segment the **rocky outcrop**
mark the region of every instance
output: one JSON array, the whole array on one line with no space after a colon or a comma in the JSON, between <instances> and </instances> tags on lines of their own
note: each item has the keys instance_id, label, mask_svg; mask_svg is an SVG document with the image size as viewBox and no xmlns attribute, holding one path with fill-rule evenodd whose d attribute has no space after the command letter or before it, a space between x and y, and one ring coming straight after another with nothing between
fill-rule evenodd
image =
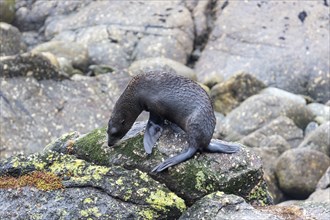
<instances>
[{"instance_id":1,"label":"rocky outcrop","mask_svg":"<svg viewBox=\"0 0 330 220\"><path fill-rule=\"evenodd\" d=\"M30 218L38 215L41 219L58 218L108 218L125 219L129 218L138 219L178 219L186 210L186 204L193 204L205 195L219 190L243 196L230 196L249 208L253 207L245 202L243 198L253 204L260 204L265 205L271 203L265 184L262 178L262 170L260 160L243 146L238 154L201 154L164 172L157 174L150 172L151 168L174 152L174 143L178 151L185 147L186 141L183 134L175 134L167 127L152 156L147 157L143 148L143 130L146 123L136 123L136 124L119 145L112 148L106 146L106 136L105 129L98 129L88 134L80 136L77 132L68 133L47 146L43 152L28 156L14 156L0 162L0 201L4 208L0 212L0 218L12 218L19 217ZM15 186L10 185L10 176L26 181L24 177L29 174L32 179L34 172L46 173L58 176L63 185L48 192L46 183L38 184L38 178L34 187L28 184L24 187L19 189ZM165 145L169 146L168 150L164 149ZM6 189L9 184L11 189Z\"/></svg>"},{"instance_id":2,"label":"rocky outcrop","mask_svg":"<svg viewBox=\"0 0 330 220\"><path fill-rule=\"evenodd\" d=\"M102 125L105 125L116 100L130 78L127 73L122 72L115 75L101 75L94 78L88 77L75 77L71 80L56 81L52 80L46 80L38 81L32 77L22 78L13 78L1 79L0 90L1 113L0 117L1 129L0 141L1 149L1 157L7 157L16 152L21 152L28 154L40 151L48 143L53 139L70 130L78 130L83 133L85 133ZM46 72L51 72L48 68Z\"/></svg>"},{"instance_id":3,"label":"rocky outcrop","mask_svg":"<svg viewBox=\"0 0 330 220\"><path fill-rule=\"evenodd\" d=\"M16 24L24 30L33 30L44 29L45 37L48 40L52 40L79 43L87 47L91 63L96 64L107 64L119 70L128 67L132 60L137 60L145 58L158 56L165 57L178 61L185 64L192 51L194 38L193 25L189 10L177 1L149 2L132 2L122 1L112 4L102 1L88 1L62 3L61 1L55 1L49 4L42 1L30 2L26 2L18 7ZM34 20L34 24L30 24L29 20Z\"/></svg>"},{"instance_id":4,"label":"rocky outcrop","mask_svg":"<svg viewBox=\"0 0 330 220\"><path fill-rule=\"evenodd\" d=\"M246 2L230 1L218 2L219 7L214 7L216 13L214 27L211 31L207 44L196 64L195 69L198 74L199 80L203 81L208 74L214 72L228 78L240 70L252 73L267 85L283 89L295 93L309 95L318 101L324 103L329 100L330 94L328 89L330 85L329 64L328 58L329 48L328 14L329 6L322 1L308 2L272 2L256 1Z\"/></svg>"},{"instance_id":5,"label":"rocky outcrop","mask_svg":"<svg viewBox=\"0 0 330 220\"><path fill-rule=\"evenodd\" d=\"M137 170L126 170L118 166L107 167L94 165L70 155L65 155L54 152L48 152L42 155L35 155L29 158L22 157L9 160L2 162L0 168L0 173L7 175L14 175L18 172L21 176L35 170L51 172L61 177L64 188L50 191L37 190L30 187L25 187L21 189L0 189L0 200L3 207L0 212L1 218L31 218L36 215L39 219L78 218L96 218L103 219L107 218L126 219L130 218L137 219L169 219L178 218L186 208L184 201L166 188L154 180L144 173ZM0 183L5 182L0 176ZM19 191L19 196L14 196ZM17 208L12 209L13 205Z\"/></svg>"},{"instance_id":6,"label":"rocky outcrop","mask_svg":"<svg viewBox=\"0 0 330 220\"><path fill-rule=\"evenodd\" d=\"M255 155L242 146L240 152L236 154L217 154L203 153L198 155L184 163L180 164L161 174L150 173L155 166L171 155L175 155L182 151L187 145L186 136L182 133L174 133L168 126L163 133L151 158L146 155L143 146L143 130L146 123L136 123L135 127L124 137L123 143L112 148L106 147L106 129L99 129L79 138L62 138L63 140L49 145L47 148L59 152L72 154L87 161L102 165L119 165L128 169L138 169L149 174L153 178L169 187L169 189L185 200L189 206L203 196L219 190L240 195L249 201L255 201L257 203L270 203L265 190L261 198L253 196L255 192L261 193L265 186L262 177L263 172L260 161Z\"/></svg>"}]
</instances>

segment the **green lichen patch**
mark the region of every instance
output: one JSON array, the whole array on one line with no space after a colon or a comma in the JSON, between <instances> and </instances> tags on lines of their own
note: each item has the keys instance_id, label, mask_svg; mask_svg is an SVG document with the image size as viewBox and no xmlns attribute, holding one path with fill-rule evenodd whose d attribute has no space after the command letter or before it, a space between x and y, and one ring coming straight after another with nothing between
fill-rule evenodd
<instances>
[{"instance_id":1,"label":"green lichen patch","mask_svg":"<svg viewBox=\"0 0 330 220\"><path fill-rule=\"evenodd\" d=\"M175 195L174 193L170 192L165 192L161 190L157 190L156 192L151 192L150 196L148 197L146 201L154 208L157 210L159 210L164 211L166 207L172 207L173 205L177 207L180 211L184 211L186 208L184 201L180 198Z\"/></svg>"},{"instance_id":2,"label":"green lichen patch","mask_svg":"<svg viewBox=\"0 0 330 220\"><path fill-rule=\"evenodd\" d=\"M81 210L80 213L81 216L86 218L90 218L92 219L96 217L97 218L99 218L103 215L99 212L101 211L97 208L99 207L91 207L93 208L84 209L86 210Z\"/></svg>"},{"instance_id":3,"label":"green lichen patch","mask_svg":"<svg viewBox=\"0 0 330 220\"><path fill-rule=\"evenodd\" d=\"M0 188L18 188L26 186L35 187L41 190L47 191L50 190L54 190L63 188L62 181L59 177L52 173L48 172L45 172L35 171L28 174L26 174L17 178L8 176L0 177Z\"/></svg>"},{"instance_id":4,"label":"green lichen patch","mask_svg":"<svg viewBox=\"0 0 330 220\"><path fill-rule=\"evenodd\" d=\"M145 209L143 210L138 213L141 218L146 220L150 220L157 219L160 217L158 213L155 210L151 209Z\"/></svg>"},{"instance_id":5,"label":"green lichen patch","mask_svg":"<svg viewBox=\"0 0 330 220\"><path fill-rule=\"evenodd\" d=\"M102 179L104 175L108 173L110 169L110 168L102 166L94 165L93 165L89 163L84 160L78 159L76 157L69 155L60 155L58 159L51 164L48 168L51 172L52 172L70 179L73 182L82 183L86 183L90 181L97 181Z\"/></svg>"}]
</instances>

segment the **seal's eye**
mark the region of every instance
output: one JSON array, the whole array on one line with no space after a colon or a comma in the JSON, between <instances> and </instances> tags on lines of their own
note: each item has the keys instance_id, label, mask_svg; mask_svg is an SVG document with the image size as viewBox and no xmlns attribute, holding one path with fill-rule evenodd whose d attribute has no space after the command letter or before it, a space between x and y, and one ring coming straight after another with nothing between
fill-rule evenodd
<instances>
[{"instance_id":1,"label":"seal's eye","mask_svg":"<svg viewBox=\"0 0 330 220\"><path fill-rule=\"evenodd\" d=\"M122 126L125 122L124 118L121 122Z\"/></svg>"}]
</instances>

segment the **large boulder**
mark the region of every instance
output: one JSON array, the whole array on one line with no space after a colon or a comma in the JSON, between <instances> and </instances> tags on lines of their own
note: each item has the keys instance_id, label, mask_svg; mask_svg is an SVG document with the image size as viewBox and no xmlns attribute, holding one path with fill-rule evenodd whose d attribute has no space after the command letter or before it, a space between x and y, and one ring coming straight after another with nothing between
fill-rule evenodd
<instances>
[{"instance_id":1,"label":"large boulder","mask_svg":"<svg viewBox=\"0 0 330 220\"><path fill-rule=\"evenodd\" d=\"M238 107L231 111L218 127L220 137L224 137L228 140L238 140L251 133L261 128L280 116L285 116L293 121L296 126L301 129L304 129L307 125L313 119L313 115L307 107L299 102L297 102L287 98L266 94L258 94L247 99ZM291 124L293 136L301 138L301 132ZM280 123L277 123L278 128L283 136L285 132L285 129L281 129ZM288 124L287 119L284 124ZM291 140L292 143L297 141ZM285 136L289 136L289 134L285 134Z\"/></svg>"},{"instance_id":2,"label":"large boulder","mask_svg":"<svg viewBox=\"0 0 330 220\"><path fill-rule=\"evenodd\" d=\"M0 200L2 207L0 214L1 219L21 218L30 219L36 216L41 219L59 219L63 218L78 219L86 219L90 218L107 219L111 218L120 219L127 219L131 218L136 219L174 219L179 217L186 208L184 201L165 187L154 180L143 172L136 170L126 170L121 167L114 166L108 167L94 165L70 155L65 155L54 152L48 152L44 154L38 154L28 157L13 157L0 163ZM55 174L61 178L62 187L57 189L48 190L49 181L41 182L41 176L51 174ZM15 185L11 186L11 182L15 181L15 178L8 178L10 175L17 178L24 188L19 189ZM34 187L31 187L31 182L35 182ZM39 176L32 175L37 172ZM6 189L8 184L11 189ZM24 187L24 180L26 183L26 187Z\"/></svg>"},{"instance_id":3,"label":"large boulder","mask_svg":"<svg viewBox=\"0 0 330 220\"><path fill-rule=\"evenodd\" d=\"M326 170L330 165L330 158L326 155L316 150L304 149L297 148L286 151L278 160L276 167L276 175L278 179L281 190L292 197L298 199L304 199L308 197L311 193L315 191L317 183L322 176Z\"/></svg>"},{"instance_id":4,"label":"large boulder","mask_svg":"<svg viewBox=\"0 0 330 220\"><path fill-rule=\"evenodd\" d=\"M232 1L218 2L219 7L214 7L216 18L214 27L210 34L205 48L196 64L195 69L198 74L199 80L203 81L208 74L214 72L227 78L239 71L254 73L256 77L266 84L295 93L309 95L319 102L327 102L330 98L329 61L328 57L329 51L329 35L328 26L329 20L328 13L329 7L322 1L307 2L303 1Z\"/></svg>"},{"instance_id":5,"label":"large boulder","mask_svg":"<svg viewBox=\"0 0 330 220\"><path fill-rule=\"evenodd\" d=\"M192 158L185 162L175 166L166 171L159 174L151 173L152 168L169 157L177 154L188 147L186 135L181 131L178 133L173 133L171 126L165 128L162 135L156 145L151 157L146 154L143 147L143 133L146 123L142 122L136 124L117 146L109 148L107 142L106 128L95 130L86 135L77 138L72 133L72 137L65 136L51 144L45 149L52 150L63 153L69 153L90 162L97 164L109 166L112 165L119 165L128 169L138 169L149 174L153 178L169 187L169 189L185 200L189 206L202 197L210 193L220 190L225 192L239 195L251 202L267 204L271 202L268 193L265 188L261 162L258 157L243 146L238 153L232 154L206 153L198 154Z\"/></svg>"}]
</instances>

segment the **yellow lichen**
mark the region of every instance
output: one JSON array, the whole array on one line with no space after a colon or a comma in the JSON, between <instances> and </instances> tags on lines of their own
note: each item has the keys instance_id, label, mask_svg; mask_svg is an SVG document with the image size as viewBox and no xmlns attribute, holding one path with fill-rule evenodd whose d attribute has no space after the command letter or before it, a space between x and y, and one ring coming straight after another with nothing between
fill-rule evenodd
<instances>
[{"instance_id":1,"label":"yellow lichen","mask_svg":"<svg viewBox=\"0 0 330 220\"><path fill-rule=\"evenodd\" d=\"M117 180L116 179L116 184L119 185L123 185L123 181L121 177Z\"/></svg>"},{"instance_id":2,"label":"yellow lichen","mask_svg":"<svg viewBox=\"0 0 330 220\"><path fill-rule=\"evenodd\" d=\"M146 209L141 211L140 210L139 215L144 219L149 220L156 219L156 213L152 210L150 209Z\"/></svg>"},{"instance_id":3,"label":"yellow lichen","mask_svg":"<svg viewBox=\"0 0 330 220\"><path fill-rule=\"evenodd\" d=\"M146 200L151 206L152 207L158 210L164 211L168 208L165 207L171 207L176 206L179 210L184 211L186 208L184 201L175 194L171 192L169 193L167 193L161 190L157 190L156 192L151 192L150 196Z\"/></svg>"},{"instance_id":4,"label":"yellow lichen","mask_svg":"<svg viewBox=\"0 0 330 220\"><path fill-rule=\"evenodd\" d=\"M149 180L149 176L144 172L140 172L140 178L146 182L150 181Z\"/></svg>"},{"instance_id":5,"label":"yellow lichen","mask_svg":"<svg viewBox=\"0 0 330 220\"><path fill-rule=\"evenodd\" d=\"M132 194L132 190L131 189L127 189L125 192L125 195L123 197L124 201L127 201L131 198Z\"/></svg>"},{"instance_id":6,"label":"yellow lichen","mask_svg":"<svg viewBox=\"0 0 330 220\"><path fill-rule=\"evenodd\" d=\"M88 204L93 202L94 201L90 198L85 198L83 202L84 204Z\"/></svg>"},{"instance_id":7,"label":"yellow lichen","mask_svg":"<svg viewBox=\"0 0 330 220\"><path fill-rule=\"evenodd\" d=\"M99 210L98 207L91 207L93 208L89 208L85 210L81 210L80 213L82 217L85 217L94 216L98 218L101 216L102 216L102 215Z\"/></svg>"}]
</instances>

